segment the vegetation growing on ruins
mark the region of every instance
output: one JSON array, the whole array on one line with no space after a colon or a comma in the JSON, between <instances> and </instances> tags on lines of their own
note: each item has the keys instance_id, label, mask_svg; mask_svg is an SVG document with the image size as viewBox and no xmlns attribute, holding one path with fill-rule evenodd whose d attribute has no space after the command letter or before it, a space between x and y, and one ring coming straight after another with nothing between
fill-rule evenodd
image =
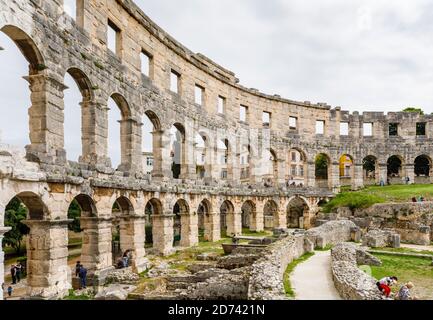
<instances>
[{"instance_id":1,"label":"vegetation growing on ruins","mask_svg":"<svg viewBox=\"0 0 433 320\"><path fill-rule=\"evenodd\" d=\"M27 213L27 209L21 202L18 198L13 198L6 208L5 217L5 226L13 228L8 232L6 233L3 240L3 245L13 248L16 254L20 254L22 247L22 243L25 235L29 233L29 228L21 222L26 219Z\"/></svg>"},{"instance_id":2,"label":"vegetation growing on ruins","mask_svg":"<svg viewBox=\"0 0 433 320\"><path fill-rule=\"evenodd\" d=\"M424 113L422 109L420 108L413 107L409 107L405 109L404 108L403 112L407 112L418 113L422 115L424 115Z\"/></svg>"},{"instance_id":3,"label":"vegetation growing on ruins","mask_svg":"<svg viewBox=\"0 0 433 320\"><path fill-rule=\"evenodd\" d=\"M295 293L291 285L290 278L290 276L293 271L296 267L297 265L307 260L312 257L315 253L313 252L305 253L305 254L299 258L294 260L288 265L284 274L283 282L286 295L291 298L295 298Z\"/></svg>"},{"instance_id":4,"label":"vegetation growing on ruins","mask_svg":"<svg viewBox=\"0 0 433 320\"><path fill-rule=\"evenodd\" d=\"M373 254L376 256L382 261L382 266L371 266L370 269L374 278L380 279L386 276L395 275L399 278L399 285L392 288L394 293L399 289L401 285L409 281L413 282L415 286L413 290L414 295L421 299L433 299L433 269L431 265L431 260L421 258L413 257L394 256L383 254Z\"/></svg>"},{"instance_id":5,"label":"vegetation growing on ruins","mask_svg":"<svg viewBox=\"0 0 433 320\"><path fill-rule=\"evenodd\" d=\"M413 197L423 196L427 201L433 199L433 185L392 185L383 187L377 186L371 186L359 191L344 191L336 196L336 197L323 206L323 211L327 213L331 212L335 209L341 207L350 207L351 209L362 208L367 208L377 203L394 202L410 202Z\"/></svg>"}]
</instances>

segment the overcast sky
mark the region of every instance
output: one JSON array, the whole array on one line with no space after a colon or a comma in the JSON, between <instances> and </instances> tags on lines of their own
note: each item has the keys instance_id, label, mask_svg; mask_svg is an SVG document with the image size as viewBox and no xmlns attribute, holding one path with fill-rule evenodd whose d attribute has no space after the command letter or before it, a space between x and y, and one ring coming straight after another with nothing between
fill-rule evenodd
<instances>
[{"instance_id":1,"label":"overcast sky","mask_svg":"<svg viewBox=\"0 0 433 320\"><path fill-rule=\"evenodd\" d=\"M352 111L398 111L408 106L422 107L428 113L433 112L433 2L426 0L268 0L135 0L145 13L170 34L193 51L202 53L223 66L236 73L243 85L258 89L269 94L279 94L286 98L302 101L323 102ZM6 37L0 34L0 45L7 50L0 51L0 103L2 132L3 140L27 144L27 122L16 122L17 118L26 117L29 104L27 85L20 77L26 74L26 62ZM80 138L75 131L80 124L74 109L79 100L78 91L72 88L65 99L66 104L71 119L66 128L67 133L75 132L69 140L71 145L76 146ZM116 125L114 114L111 121L112 125ZM116 144L112 142L111 147L117 149ZM78 145L76 155L80 154Z\"/></svg>"}]
</instances>

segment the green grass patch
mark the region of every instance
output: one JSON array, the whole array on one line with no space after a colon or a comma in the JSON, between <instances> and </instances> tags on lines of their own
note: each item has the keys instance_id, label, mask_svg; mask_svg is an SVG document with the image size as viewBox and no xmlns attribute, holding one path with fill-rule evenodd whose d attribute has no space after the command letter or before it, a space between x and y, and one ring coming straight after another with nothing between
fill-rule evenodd
<instances>
[{"instance_id":1,"label":"green grass patch","mask_svg":"<svg viewBox=\"0 0 433 320\"><path fill-rule=\"evenodd\" d=\"M256 231L252 231L247 228L243 228L242 231L242 235L245 236L258 236L256 237L271 236L272 234L272 232L268 231L262 231L260 232Z\"/></svg>"},{"instance_id":2,"label":"green grass patch","mask_svg":"<svg viewBox=\"0 0 433 320\"><path fill-rule=\"evenodd\" d=\"M334 245L330 244L327 245L323 248L315 248L315 251L328 251L332 249Z\"/></svg>"},{"instance_id":3,"label":"green grass patch","mask_svg":"<svg viewBox=\"0 0 433 320\"><path fill-rule=\"evenodd\" d=\"M323 206L323 211L327 213L331 212L335 209L341 207L348 207L352 209L363 208L367 208L377 203L394 202L411 202L413 197L418 197L423 196L427 201L433 199L433 185L394 185L390 186L373 186L367 187L359 191L351 191L347 188L342 188L342 192L329 202Z\"/></svg>"},{"instance_id":4,"label":"green grass patch","mask_svg":"<svg viewBox=\"0 0 433 320\"><path fill-rule=\"evenodd\" d=\"M86 294L76 295L76 294L73 289L70 289L69 292L68 296L65 297L64 300L91 300L93 297Z\"/></svg>"},{"instance_id":5,"label":"green grass patch","mask_svg":"<svg viewBox=\"0 0 433 320\"><path fill-rule=\"evenodd\" d=\"M311 253L306 253L302 256L299 258L294 260L288 265L284 274L284 286L285 292L288 297L293 298L295 297L295 293L291 285L290 278L290 276L293 271L297 265L307 260L315 254L314 252L309 252Z\"/></svg>"},{"instance_id":6,"label":"green grass patch","mask_svg":"<svg viewBox=\"0 0 433 320\"><path fill-rule=\"evenodd\" d=\"M383 251L393 252L400 253L409 253L418 254L433 255L433 249L431 250L417 250L409 248L391 248L385 247L387 248L375 248L372 250Z\"/></svg>"},{"instance_id":7,"label":"green grass patch","mask_svg":"<svg viewBox=\"0 0 433 320\"><path fill-rule=\"evenodd\" d=\"M397 276L399 280L398 285L393 287L393 293L399 290L400 286L409 281L413 282L415 286L413 290L414 295L421 299L426 299L430 300L433 299L433 266L431 266L431 260L414 257L395 256L383 254L373 254L382 261L382 266L363 266L361 269L365 271L371 270L372 276L378 280L386 276Z\"/></svg>"}]
</instances>

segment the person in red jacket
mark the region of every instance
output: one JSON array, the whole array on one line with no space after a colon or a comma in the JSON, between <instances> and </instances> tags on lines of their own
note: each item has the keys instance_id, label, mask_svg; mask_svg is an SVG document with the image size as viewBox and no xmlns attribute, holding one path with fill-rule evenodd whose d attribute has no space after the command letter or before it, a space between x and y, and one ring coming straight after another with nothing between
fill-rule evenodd
<instances>
[{"instance_id":1,"label":"person in red jacket","mask_svg":"<svg viewBox=\"0 0 433 320\"><path fill-rule=\"evenodd\" d=\"M395 276L391 276L393 277L385 277L378 281L376 284L377 285L379 290L384 294L386 298L390 298L389 297L391 293L391 286L392 286L398 282L398 278Z\"/></svg>"}]
</instances>

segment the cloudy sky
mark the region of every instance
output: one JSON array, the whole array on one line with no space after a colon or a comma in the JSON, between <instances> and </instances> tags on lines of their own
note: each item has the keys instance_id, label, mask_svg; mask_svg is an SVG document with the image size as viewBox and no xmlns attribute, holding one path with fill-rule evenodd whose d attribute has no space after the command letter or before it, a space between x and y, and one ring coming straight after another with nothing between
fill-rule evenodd
<instances>
[{"instance_id":1,"label":"cloudy sky","mask_svg":"<svg viewBox=\"0 0 433 320\"><path fill-rule=\"evenodd\" d=\"M422 107L428 113L433 112L433 2L426 0L307 0L181 0L136 0L137 4L158 24L178 40L193 51L202 53L237 74L243 85L299 101L323 102L352 111L398 111L408 106ZM29 104L27 85L20 77L26 74L26 62L8 39L0 33L0 45L7 50L0 51L0 104L3 141L26 145L28 140L26 123L17 123L16 118L25 118ZM79 100L78 92L72 85L64 101L71 118L76 113L74 109ZM66 133L75 132L80 120L76 117L76 121L68 121ZM70 134L69 143L74 148L79 140L79 135ZM112 115L110 122L114 127L116 115ZM72 153L80 154L77 147ZM112 142L111 147L117 149L116 144Z\"/></svg>"}]
</instances>

